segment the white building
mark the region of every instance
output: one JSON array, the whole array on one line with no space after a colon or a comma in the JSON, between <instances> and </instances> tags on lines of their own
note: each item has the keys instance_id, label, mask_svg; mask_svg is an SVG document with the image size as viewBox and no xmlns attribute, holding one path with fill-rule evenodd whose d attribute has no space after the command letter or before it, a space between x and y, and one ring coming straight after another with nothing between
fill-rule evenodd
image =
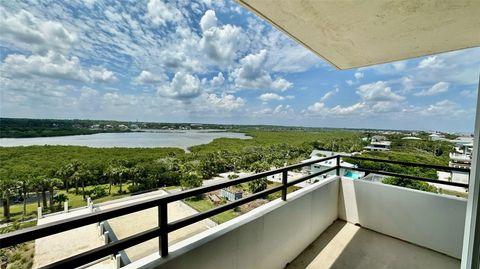
<instances>
[{"instance_id":1,"label":"white building","mask_svg":"<svg viewBox=\"0 0 480 269\"><path fill-rule=\"evenodd\" d=\"M431 141L439 141L444 140L444 136L440 134L434 133L432 134L430 134L429 137Z\"/></svg>"},{"instance_id":2,"label":"white building","mask_svg":"<svg viewBox=\"0 0 480 269\"><path fill-rule=\"evenodd\" d=\"M366 150L373 151L389 151L391 146L391 141L388 141L386 137L382 136L373 136L371 139L370 145L363 148Z\"/></svg>"}]
</instances>

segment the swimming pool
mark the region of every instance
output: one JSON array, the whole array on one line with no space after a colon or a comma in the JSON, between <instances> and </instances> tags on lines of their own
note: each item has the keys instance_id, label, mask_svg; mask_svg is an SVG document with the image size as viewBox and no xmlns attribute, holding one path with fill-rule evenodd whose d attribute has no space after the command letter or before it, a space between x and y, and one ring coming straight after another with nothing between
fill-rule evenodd
<instances>
[{"instance_id":1,"label":"swimming pool","mask_svg":"<svg viewBox=\"0 0 480 269\"><path fill-rule=\"evenodd\" d=\"M346 174L345 172L344 176L349 177L355 180L355 179L359 179L361 177L359 173L355 171L346 171Z\"/></svg>"}]
</instances>

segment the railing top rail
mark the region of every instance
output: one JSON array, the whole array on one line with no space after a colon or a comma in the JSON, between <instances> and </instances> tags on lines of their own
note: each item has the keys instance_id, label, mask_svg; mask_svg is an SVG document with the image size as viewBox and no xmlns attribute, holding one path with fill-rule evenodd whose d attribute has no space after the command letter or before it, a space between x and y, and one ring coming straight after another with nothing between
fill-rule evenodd
<instances>
[{"instance_id":1,"label":"railing top rail","mask_svg":"<svg viewBox=\"0 0 480 269\"><path fill-rule=\"evenodd\" d=\"M341 157L346 157L354 159L361 160L379 162L394 164L402 165L407 166L420 167L436 169L438 170L451 171L470 172L470 169L466 168L452 167L448 166L434 165L420 163L416 163L400 161L381 159L367 157L353 156L347 156L345 155Z\"/></svg>"}]
</instances>

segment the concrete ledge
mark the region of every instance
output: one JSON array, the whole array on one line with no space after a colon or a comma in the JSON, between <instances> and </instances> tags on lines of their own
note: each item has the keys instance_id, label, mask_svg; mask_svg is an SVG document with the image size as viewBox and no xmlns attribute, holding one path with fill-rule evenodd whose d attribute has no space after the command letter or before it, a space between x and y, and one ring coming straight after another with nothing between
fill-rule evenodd
<instances>
[{"instance_id":1,"label":"concrete ledge","mask_svg":"<svg viewBox=\"0 0 480 269\"><path fill-rule=\"evenodd\" d=\"M253 268L282 268L296 257L338 218L339 177L333 176L326 180L295 192L288 195L286 202L278 199L255 209L230 221L203 232L170 247L169 257L163 259L157 254L152 254L123 268Z\"/></svg>"}]
</instances>

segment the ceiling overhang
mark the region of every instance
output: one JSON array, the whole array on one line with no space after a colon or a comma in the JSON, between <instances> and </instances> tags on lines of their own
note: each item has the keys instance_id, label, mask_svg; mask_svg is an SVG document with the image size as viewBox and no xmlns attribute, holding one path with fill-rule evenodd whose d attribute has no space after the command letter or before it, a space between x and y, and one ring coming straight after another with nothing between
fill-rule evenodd
<instances>
[{"instance_id":1,"label":"ceiling overhang","mask_svg":"<svg viewBox=\"0 0 480 269\"><path fill-rule=\"evenodd\" d=\"M241 4L261 17L325 60L340 69L347 69L372 65L461 49L480 46L480 0L454 0L448 1L436 0L367 0L363 1L341 0L236 0Z\"/></svg>"}]
</instances>

